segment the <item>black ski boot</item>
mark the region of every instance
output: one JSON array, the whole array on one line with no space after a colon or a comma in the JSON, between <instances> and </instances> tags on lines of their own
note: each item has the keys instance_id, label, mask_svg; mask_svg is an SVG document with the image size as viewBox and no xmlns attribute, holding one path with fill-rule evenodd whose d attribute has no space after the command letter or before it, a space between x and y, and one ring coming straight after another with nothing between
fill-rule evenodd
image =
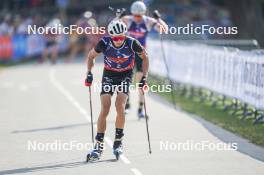
<instances>
[{"instance_id":1,"label":"black ski boot","mask_svg":"<svg viewBox=\"0 0 264 175\"><path fill-rule=\"evenodd\" d=\"M138 112L138 118L139 120L145 117L144 113L141 107L140 109L139 107Z\"/></svg>"}]
</instances>

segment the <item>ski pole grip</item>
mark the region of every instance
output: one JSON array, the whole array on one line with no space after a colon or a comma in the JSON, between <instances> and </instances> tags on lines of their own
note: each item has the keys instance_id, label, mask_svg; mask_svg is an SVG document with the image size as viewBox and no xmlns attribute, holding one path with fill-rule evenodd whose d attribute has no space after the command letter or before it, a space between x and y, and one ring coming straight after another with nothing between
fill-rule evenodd
<instances>
[{"instance_id":1,"label":"ski pole grip","mask_svg":"<svg viewBox=\"0 0 264 175\"><path fill-rule=\"evenodd\" d=\"M153 13L153 17L156 19L160 19L161 17L161 15L158 10L154 10Z\"/></svg>"},{"instance_id":2,"label":"ski pole grip","mask_svg":"<svg viewBox=\"0 0 264 175\"><path fill-rule=\"evenodd\" d=\"M116 17L119 18L121 18L126 15L126 9L124 8L120 9L117 9L116 13Z\"/></svg>"}]
</instances>

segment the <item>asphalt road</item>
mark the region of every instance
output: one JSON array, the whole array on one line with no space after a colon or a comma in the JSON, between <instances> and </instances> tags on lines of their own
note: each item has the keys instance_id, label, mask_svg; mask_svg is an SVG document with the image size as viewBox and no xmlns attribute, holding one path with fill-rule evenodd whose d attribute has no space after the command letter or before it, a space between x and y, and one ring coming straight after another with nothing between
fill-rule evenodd
<instances>
[{"instance_id":1,"label":"asphalt road","mask_svg":"<svg viewBox=\"0 0 264 175\"><path fill-rule=\"evenodd\" d=\"M62 144L73 143L90 145L91 139L91 130L88 89L82 85L86 70L85 64L77 63L75 64L59 64L54 66L33 64L10 67L0 72L0 156L0 174L62 174L121 175L165 175L183 174L188 175L204 175L208 174L221 175L263 175L264 169L264 163L238 151L230 150L189 150L183 149L177 150L175 146L178 143L199 143L226 144L212 133L200 122L183 112L175 110L150 94L146 95L148 112L150 116L150 134L153 154L149 155L147 141L145 124L144 120L138 121L136 114L137 106L137 94L131 93L132 110L126 117L126 122L124 144L124 154L119 161L115 161L111 148L114 135L115 108L114 104L108 117L106 137L106 149L100 161L88 164L84 162L88 149L82 149L62 150L54 148L54 143ZM92 96L95 122L100 109L99 92L94 92ZM102 64L97 64L94 70L95 82L101 82ZM47 143L53 144L53 149L48 147ZM33 143L35 143L37 149L33 150Z\"/></svg>"}]
</instances>

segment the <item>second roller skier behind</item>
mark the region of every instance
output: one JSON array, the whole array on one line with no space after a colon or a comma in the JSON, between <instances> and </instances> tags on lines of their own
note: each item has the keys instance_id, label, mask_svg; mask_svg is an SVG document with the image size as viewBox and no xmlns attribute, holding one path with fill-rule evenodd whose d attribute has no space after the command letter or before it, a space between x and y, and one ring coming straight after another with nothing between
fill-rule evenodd
<instances>
[{"instance_id":1,"label":"second roller skier behind","mask_svg":"<svg viewBox=\"0 0 264 175\"><path fill-rule=\"evenodd\" d=\"M141 1L135 1L131 6L131 14L133 15L127 15L122 17L121 20L126 23L126 24L128 28L128 35L138 40L143 47L146 47L146 40L149 32L153 29L159 32L160 33L165 32L169 29L168 28L167 24L160 18L160 14L156 9L153 13L154 18L145 15L147 9L145 4ZM135 67L136 71L135 69L136 75L135 73L136 82L139 82L142 78L144 74L142 68L143 70L142 64L142 60L138 54L136 54L135 57L136 64ZM143 109L142 111L144 101L142 91L139 91L139 100L138 115L139 119L144 117ZM127 114L130 108L130 103L128 98L128 100L126 104L126 109L125 111Z\"/></svg>"}]
</instances>

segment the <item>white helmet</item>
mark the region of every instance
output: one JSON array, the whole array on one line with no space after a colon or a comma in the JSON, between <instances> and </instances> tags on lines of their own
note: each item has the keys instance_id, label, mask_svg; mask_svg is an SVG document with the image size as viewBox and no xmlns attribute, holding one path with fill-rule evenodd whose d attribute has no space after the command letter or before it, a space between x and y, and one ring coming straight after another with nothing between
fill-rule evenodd
<instances>
[{"instance_id":1,"label":"white helmet","mask_svg":"<svg viewBox=\"0 0 264 175\"><path fill-rule=\"evenodd\" d=\"M115 20L111 22L110 23L108 26L108 31L109 35L113 36L124 35L127 31L127 27L125 23L120 20Z\"/></svg>"},{"instance_id":2,"label":"white helmet","mask_svg":"<svg viewBox=\"0 0 264 175\"><path fill-rule=\"evenodd\" d=\"M140 1L136 1L131 5L131 9L130 9L132 14L137 15L144 15L146 12L146 4L145 6L144 2Z\"/></svg>"}]
</instances>

